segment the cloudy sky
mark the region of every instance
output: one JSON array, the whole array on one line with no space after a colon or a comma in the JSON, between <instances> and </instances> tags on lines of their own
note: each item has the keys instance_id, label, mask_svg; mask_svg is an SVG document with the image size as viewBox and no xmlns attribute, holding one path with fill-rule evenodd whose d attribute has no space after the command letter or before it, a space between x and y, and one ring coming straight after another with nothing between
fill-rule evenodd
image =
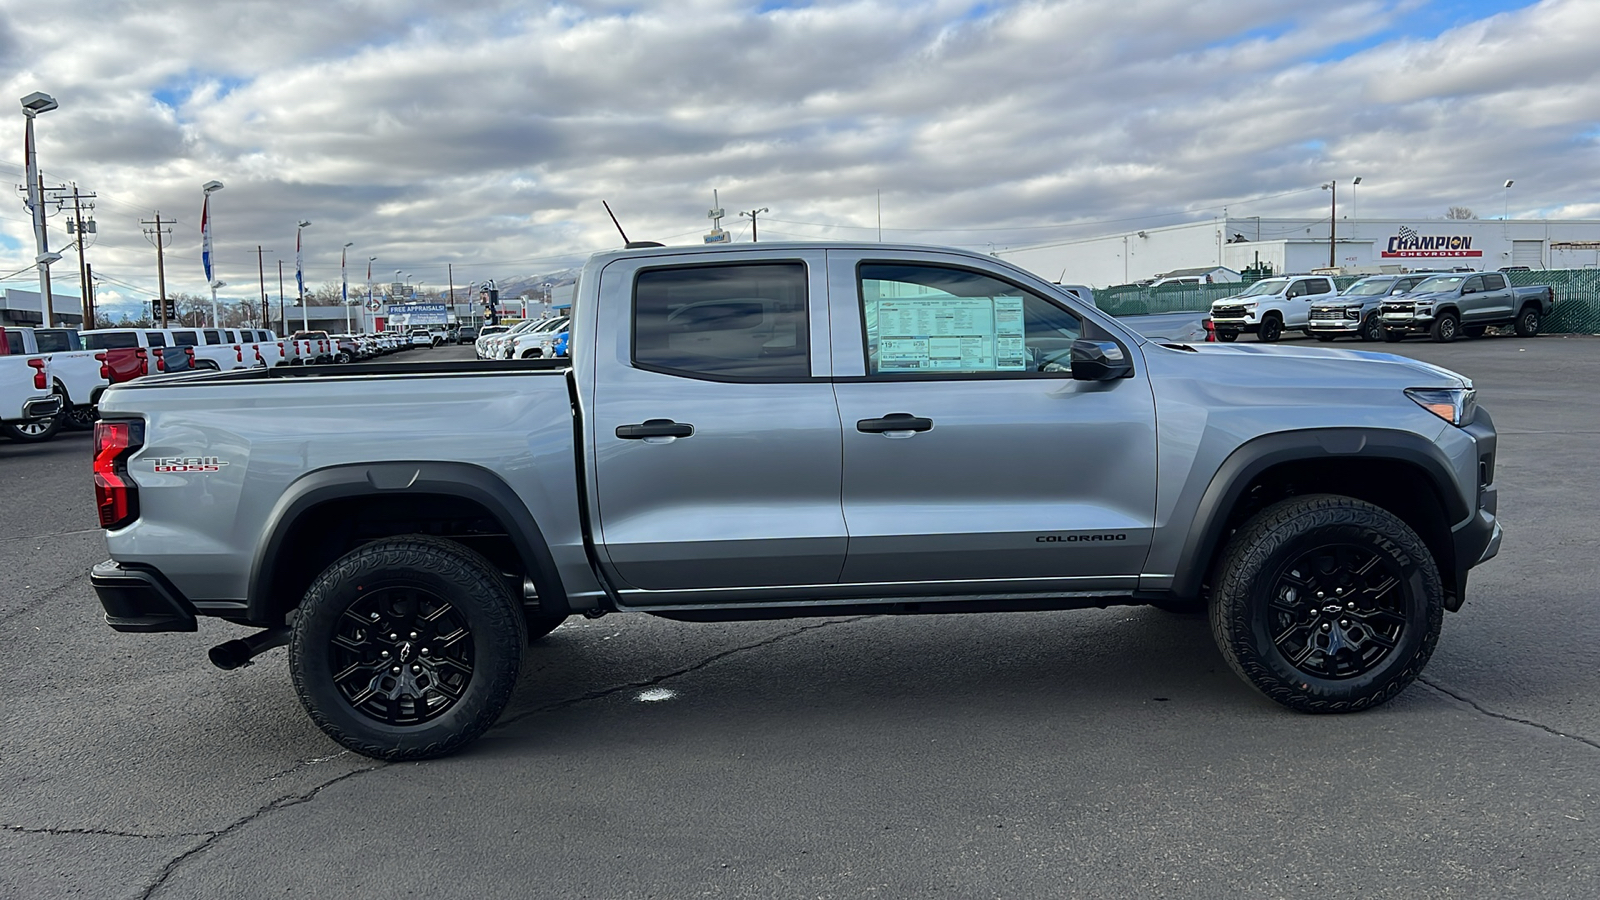
<instances>
[{"instance_id":1,"label":"cloudy sky","mask_svg":"<svg viewBox=\"0 0 1600 900\"><path fill-rule=\"evenodd\" d=\"M1377 0L1329 3L1294 0L930 0L607 2L192 0L0 0L0 98L46 90L61 103L36 123L45 180L97 192L97 234L88 252L105 306L131 308L156 289L155 251L139 220L175 217L167 268L169 291L205 292L198 247L202 183L224 181L212 204L224 295L254 295L259 244L274 298L278 259L292 278L296 221L305 218L307 284L338 280L340 247L351 241L351 281L365 281L367 256L380 280L400 269L435 289L453 263L455 283L555 270L620 242L600 200L608 200L632 238L698 243L715 188L738 240L751 232L735 211L761 208L760 237L876 239L885 239L1004 249L1218 215L1318 215L1327 207L1319 182L1360 176L1358 215L1440 216L1451 204L1485 215L1599 217L1600 0ZM35 247L21 201L0 209L0 275L29 265ZM18 109L0 119L0 174L22 183L23 118ZM77 293L76 256L54 268L59 292ZM51 219L52 248L65 243L65 216ZM31 270L2 283L23 289L37 284Z\"/></svg>"}]
</instances>

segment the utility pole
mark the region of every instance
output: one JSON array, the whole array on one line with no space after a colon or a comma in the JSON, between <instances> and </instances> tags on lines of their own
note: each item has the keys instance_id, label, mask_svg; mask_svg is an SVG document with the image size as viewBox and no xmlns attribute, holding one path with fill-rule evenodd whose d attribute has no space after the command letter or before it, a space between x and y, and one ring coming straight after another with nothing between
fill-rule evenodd
<instances>
[{"instance_id":1,"label":"utility pole","mask_svg":"<svg viewBox=\"0 0 1600 900\"><path fill-rule=\"evenodd\" d=\"M447 280L449 288L449 311L456 314L453 280L453 264L447 263ZM457 326L460 327L459 313L457 313Z\"/></svg>"},{"instance_id":2,"label":"utility pole","mask_svg":"<svg viewBox=\"0 0 1600 900\"><path fill-rule=\"evenodd\" d=\"M759 214L771 212L767 207L749 211L741 211L739 215L750 217L752 225L752 242L758 242L757 223L757 217Z\"/></svg>"},{"instance_id":3,"label":"utility pole","mask_svg":"<svg viewBox=\"0 0 1600 900\"><path fill-rule=\"evenodd\" d=\"M284 298L283 263L281 259L277 261L278 267L280 318L281 327L280 336L287 335L287 324Z\"/></svg>"},{"instance_id":4,"label":"utility pole","mask_svg":"<svg viewBox=\"0 0 1600 900\"><path fill-rule=\"evenodd\" d=\"M270 308L264 281L264 265L263 248L258 244L258 277L260 286L261 308L262 314L261 324L264 329L270 322Z\"/></svg>"},{"instance_id":5,"label":"utility pole","mask_svg":"<svg viewBox=\"0 0 1600 900\"><path fill-rule=\"evenodd\" d=\"M160 313L159 318L161 328L168 328L167 303L164 273L164 237L171 234L171 226L175 220L163 221L158 210L154 220L140 220L140 225L150 225L154 227L142 229L145 236L153 236L158 253L158 280Z\"/></svg>"},{"instance_id":6,"label":"utility pole","mask_svg":"<svg viewBox=\"0 0 1600 900\"><path fill-rule=\"evenodd\" d=\"M84 330L90 330L97 327L96 315L94 311L95 307L92 268L89 264L85 263L84 268L86 282L84 303L85 307Z\"/></svg>"},{"instance_id":7,"label":"utility pole","mask_svg":"<svg viewBox=\"0 0 1600 900\"><path fill-rule=\"evenodd\" d=\"M1336 229L1336 190L1337 184L1336 179L1321 186L1330 191L1330 226L1329 249L1329 268L1336 267L1336 254L1335 239Z\"/></svg>"},{"instance_id":8,"label":"utility pole","mask_svg":"<svg viewBox=\"0 0 1600 900\"><path fill-rule=\"evenodd\" d=\"M87 229L83 216L84 206L81 201L95 198L95 193L80 194L74 182L71 196L74 206L74 218L69 225L69 231L75 226L80 277L80 290L82 309L82 318L85 329L93 328L94 317L91 297L92 293L85 255L85 232L93 228L93 219L89 221ZM87 208L92 212L94 204L88 204Z\"/></svg>"}]
</instances>

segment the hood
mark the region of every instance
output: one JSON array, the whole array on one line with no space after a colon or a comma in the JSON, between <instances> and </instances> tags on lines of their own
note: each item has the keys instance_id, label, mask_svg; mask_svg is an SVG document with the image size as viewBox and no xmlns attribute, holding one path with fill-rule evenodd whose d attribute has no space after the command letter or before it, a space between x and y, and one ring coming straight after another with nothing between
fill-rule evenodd
<instances>
[{"instance_id":1,"label":"hood","mask_svg":"<svg viewBox=\"0 0 1600 900\"><path fill-rule=\"evenodd\" d=\"M1430 302L1445 298L1454 298L1456 293L1449 291L1432 291L1428 292L1412 292L1398 295L1394 295L1394 299L1409 301L1413 301Z\"/></svg>"},{"instance_id":2,"label":"hood","mask_svg":"<svg viewBox=\"0 0 1600 900\"><path fill-rule=\"evenodd\" d=\"M1249 344L1219 344L1192 345L1195 352L1204 357L1242 358L1255 357L1262 366L1283 367L1304 378L1322 380L1331 386L1347 382L1353 377L1362 379L1389 376L1404 387L1473 387L1469 378L1444 368L1395 354L1334 348Z\"/></svg>"}]
</instances>

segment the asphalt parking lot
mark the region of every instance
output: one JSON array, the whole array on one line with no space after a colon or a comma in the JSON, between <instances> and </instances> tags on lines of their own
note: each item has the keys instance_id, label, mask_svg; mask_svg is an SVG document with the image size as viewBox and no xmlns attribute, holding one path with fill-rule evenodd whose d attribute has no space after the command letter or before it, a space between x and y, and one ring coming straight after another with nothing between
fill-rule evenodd
<instances>
[{"instance_id":1,"label":"asphalt parking lot","mask_svg":"<svg viewBox=\"0 0 1600 900\"><path fill-rule=\"evenodd\" d=\"M1333 346L1405 353L1472 376L1500 431L1500 510L1507 532L1500 558L1475 571L1464 610L1450 616L1424 679L1383 709L1323 718L1285 712L1227 670L1203 620L1142 608L973 616L823 619L696 626L634 615L572 620L527 652L521 685L501 723L465 752L438 762L387 765L342 751L311 724L296 700L280 648L236 673L213 669L205 649L245 630L203 621L200 634L122 635L105 628L87 574L107 553L94 519L86 433L35 446L0 442L0 647L5 647L7 699L0 707L0 896L9 897L993 897L1600 897L1600 639L1600 337Z\"/></svg>"}]
</instances>

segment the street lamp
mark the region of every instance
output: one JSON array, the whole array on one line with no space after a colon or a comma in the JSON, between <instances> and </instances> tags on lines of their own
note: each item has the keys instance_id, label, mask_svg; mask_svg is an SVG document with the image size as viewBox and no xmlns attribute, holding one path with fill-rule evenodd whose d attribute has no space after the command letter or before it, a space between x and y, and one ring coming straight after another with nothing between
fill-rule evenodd
<instances>
[{"instance_id":1,"label":"street lamp","mask_svg":"<svg viewBox=\"0 0 1600 900\"><path fill-rule=\"evenodd\" d=\"M303 330L309 331L309 320L307 299L305 294L301 234L304 228L310 227L312 223L307 220L300 220L297 225L296 246L296 275L297 289L302 310Z\"/></svg>"},{"instance_id":2,"label":"street lamp","mask_svg":"<svg viewBox=\"0 0 1600 900\"><path fill-rule=\"evenodd\" d=\"M1330 192L1330 226L1329 249L1329 268L1336 267L1335 237L1336 223L1336 190L1337 182L1334 180L1320 186Z\"/></svg>"},{"instance_id":3,"label":"street lamp","mask_svg":"<svg viewBox=\"0 0 1600 900\"><path fill-rule=\"evenodd\" d=\"M348 293L346 267L348 247L353 246L353 242L346 242L341 251L341 304L345 307L346 315L346 333L351 333L351 318L348 300Z\"/></svg>"},{"instance_id":4,"label":"street lamp","mask_svg":"<svg viewBox=\"0 0 1600 900\"><path fill-rule=\"evenodd\" d=\"M212 297L212 327L220 327L219 313L216 295L216 289L222 284L216 280L213 259L213 240L209 208L209 196L225 187L220 181L212 180L203 185L203 206L201 220L202 250L202 259L207 281L211 283Z\"/></svg>"},{"instance_id":5,"label":"street lamp","mask_svg":"<svg viewBox=\"0 0 1600 900\"><path fill-rule=\"evenodd\" d=\"M1506 220L1508 216L1509 190L1514 183L1514 180L1509 179L1504 182L1504 200L1502 220Z\"/></svg>"},{"instance_id":6,"label":"street lamp","mask_svg":"<svg viewBox=\"0 0 1600 900\"><path fill-rule=\"evenodd\" d=\"M55 98L42 92L35 92L21 98L20 102L26 119L25 132L25 176L27 180L27 201L32 216L37 246L36 264L38 268L41 299L42 325L47 328L53 327L53 299L51 289L49 266L54 260L45 261L51 254L48 247L41 178L38 167L34 135L34 119L38 114L59 108Z\"/></svg>"},{"instance_id":7,"label":"street lamp","mask_svg":"<svg viewBox=\"0 0 1600 900\"><path fill-rule=\"evenodd\" d=\"M378 257L368 257L367 277L366 280L368 289L366 305L367 308L363 318L363 327L365 332L367 326L366 314L375 314L376 310L373 307L372 264ZM376 331L375 320L371 331Z\"/></svg>"}]
</instances>

